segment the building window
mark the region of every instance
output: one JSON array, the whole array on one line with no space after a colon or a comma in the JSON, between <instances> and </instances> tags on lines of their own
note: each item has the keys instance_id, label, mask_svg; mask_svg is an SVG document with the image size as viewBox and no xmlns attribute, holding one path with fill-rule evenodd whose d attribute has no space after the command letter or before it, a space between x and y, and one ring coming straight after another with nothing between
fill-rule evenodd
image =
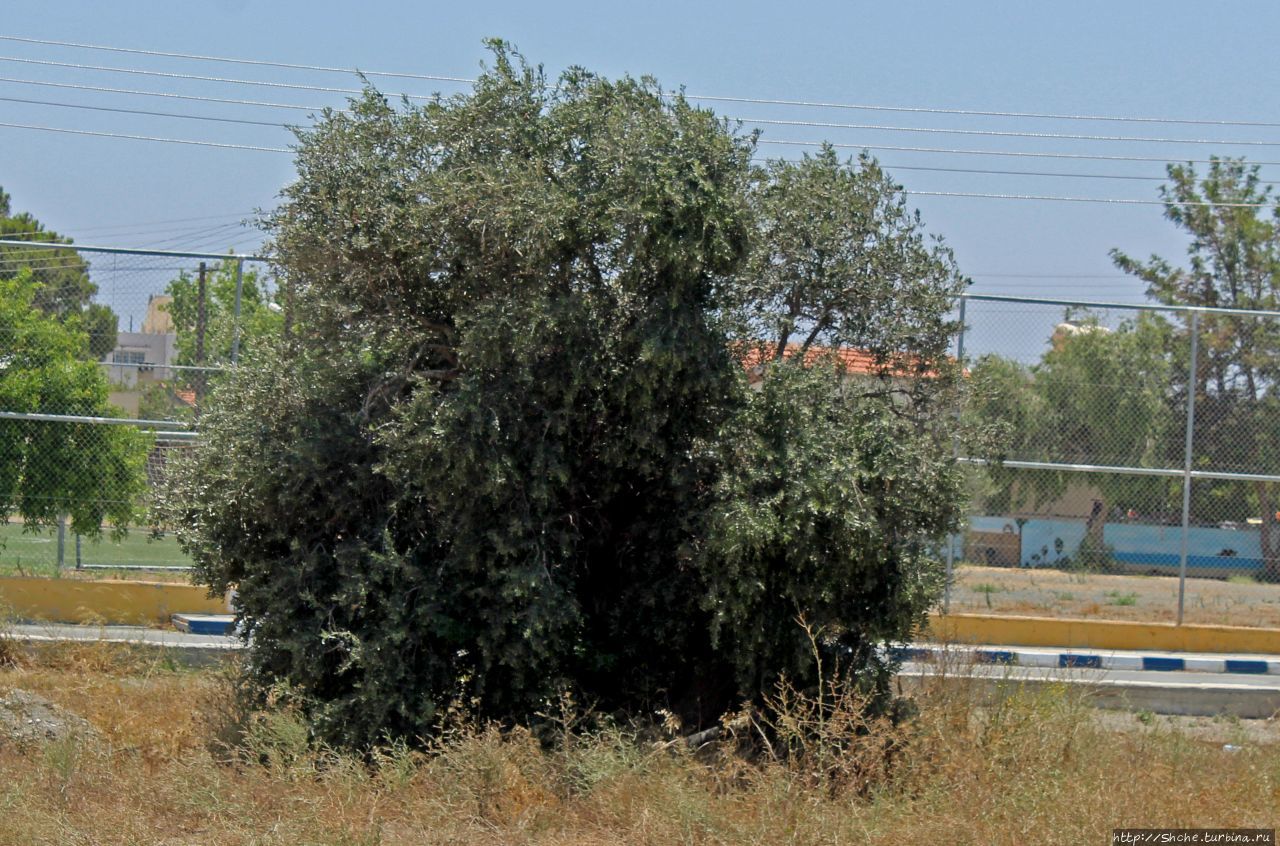
<instances>
[{"instance_id":1,"label":"building window","mask_svg":"<svg viewBox=\"0 0 1280 846\"><path fill-rule=\"evenodd\" d=\"M113 354L112 362L116 364L137 365L141 365L146 363L145 355L144 351L121 350L116 350Z\"/></svg>"}]
</instances>

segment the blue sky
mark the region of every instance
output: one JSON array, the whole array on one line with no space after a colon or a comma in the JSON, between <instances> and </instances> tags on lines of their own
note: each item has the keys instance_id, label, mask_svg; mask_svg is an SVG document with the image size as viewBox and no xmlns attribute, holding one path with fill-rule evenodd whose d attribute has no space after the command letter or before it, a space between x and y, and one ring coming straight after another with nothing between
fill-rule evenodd
<instances>
[{"instance_id":1,"label":"blue sky","mask_svg":"<svg viewBox=\"0 0 1280 846\"><path fill-rule=\"evenodd\" d=\"M1274 60L1280 5L1260 2L1072 2L587 3L258 2L220 0L198 3L120 1L7 4L0 35L373 70L473 77L484 57L483 37L502 36L553 72L575 63L610 76L647 73L692 93L911 107L1280 122L1280 64ZM0 182L17 206L83 243L253 249L258 236L230 225L255 208L268 207L293 174L289 155L67 135L0 127ZM1184 246L1156 206L915 196L930 231L945 236L979 292L1140 301L1141 285L1115 274L1107 249L1181 256ZM929 128L1271 142L1277 146L1123 142L768 126L764 138L959 149L1148 156L1178 161L1218 153L1280 162L1280 128L1078 121L826 109L719 103L716 111L738 117ZM1162 163L877 151L878 156L909 190L1023 194L1153 200L1159 181L1004 175L907 170L906 166L1161 177ZM0 122L269 146L288 145L283 129L110 113L0 100ZM0 57L339 87L356 84L347 76L0 41ZM0 61L0 77L308 105L341 104L341 94L233 85ZM0 97L273 121L305 120L305 113L0 82ZM385 80L385 90L454 91L454 85ZM764 154L796 156L800 148L763 145ZM1263 175L1280 181L1280 167L1267 166Z\"/></svg>"}]
</instances>

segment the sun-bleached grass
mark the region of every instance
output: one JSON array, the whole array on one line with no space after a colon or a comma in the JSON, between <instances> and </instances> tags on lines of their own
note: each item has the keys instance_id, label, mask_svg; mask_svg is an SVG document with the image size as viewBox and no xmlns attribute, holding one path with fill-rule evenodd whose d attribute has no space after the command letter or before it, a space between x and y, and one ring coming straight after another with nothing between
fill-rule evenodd
<instances>
[{"instance_id":1,"label":"sun-bleached grass","mask_svg":"<svg viewBox=\"0 0 1280 846\"><path fill-rule=\"evenodd\" d=\"M1066 689L1014 693L999 704L979 706L963 686L933 684L921 693L919 716L900 728L847 713L839 690L821 699L779 689L789 701L770 726L747 714L731 720L721 740L691 750L657 725L638 728L598 720L547 743L526 730L478 726L461 719L423 752L395 745L366 760L311 747L303 724L285 710L255 715L239 714L228 694L231 675L214 671L180 671L129 652L88 650L42 655L0 671L0 688L30 689L83 716L100 729L100 742L76 740L25 751L0 747L0 843L185 844L626 844L1062 843L1108 842L1112 827L1271 827L1280 819L1280 746L1253 742L1236 751L1158 720L1132 718L1121 732Z\"/></svg>"}]
</instances>

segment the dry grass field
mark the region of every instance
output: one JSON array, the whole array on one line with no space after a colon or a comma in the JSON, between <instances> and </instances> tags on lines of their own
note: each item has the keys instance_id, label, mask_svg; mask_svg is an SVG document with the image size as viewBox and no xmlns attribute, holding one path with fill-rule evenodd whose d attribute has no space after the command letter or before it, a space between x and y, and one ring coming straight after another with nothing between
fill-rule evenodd
<instances>
[{"instance_id":1,"label":"dry grass field","mask_svg":"<svg viewBox=\"0 0 1280 846\"><path fill-rule=\"evenodd\" d=\"M545 747L525 732L462 724L427 753L396 749L366 761L311 748L300 724L285 713L257 717L235 751L217 744L228 724L227 675L216 671L176 671L135 653L92 645L53 650L0 670L0 695L14 688L40 695L89 720L100 736L21 747L0 743L0 844L289 844L699 844L1104 843L1113 827L1271 827L1280 823L1280 731L1275 724L1207 721L1185 724L1145 715L1100 714L1066 692L1014 697L994 709L976 709L961 688L939 686L923 696L919 718L901 729L878 725L852 742L835 713L820 732L839 746L795 744L792 758L714 744L693 753L648 732L606 726L567 735ZM789 716L803 722L814 715L795 702Z\"/></svg>"},{"instance_id":2,"label":"dry grass field","mask_svg":"<svg viewBox=\"0 0 1280 846\"><path fill-rule=\"evenodd\" d=\"M953 612L996 613L1073 618L1092 618L1154 622L1174 622L1176 618L1178 583L1177 577L1086 573L1073 573L1048 569L1021 569L967 565L957 567L950 608ZM1187 579L1184 621L1188 623L1245 626L1280 627L1280 585L1201 579Z\"/></svg>"}]
</instances>

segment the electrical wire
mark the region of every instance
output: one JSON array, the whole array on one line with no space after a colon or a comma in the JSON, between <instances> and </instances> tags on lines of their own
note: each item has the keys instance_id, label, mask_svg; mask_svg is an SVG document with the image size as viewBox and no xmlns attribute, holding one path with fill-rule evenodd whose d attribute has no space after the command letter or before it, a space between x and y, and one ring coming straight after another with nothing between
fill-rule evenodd
<instances>
[{"instance_id":1,"label":"electrical wire","mask_svg":"<svg viewBox=\"0 0 1280 846\"><path fill-rule=\"evenodd\" d=\"M1162 138L1006 131L919 127L773 119L725 116L729 119L751 124L919 133L1082 140L1114 142L1178 143L1182 144L1280 147L1280 142L1266 141ZM357 95L364 93L361 89L339 88L260 80L251 80L108 66L91 65L7 56L0 56L0 61L37 65L167 78L286 89ZM436 95L418 95L400 92L383 95L419 100L433 100Z\"/></svg>"},{"instance_id":2,"label":"electrical wire","mask_svg":"<svg viewBox=\"0 0 1280 846\"><path fill-rule=\"evenodd\" d=\"M0 40L52 46L57 46L160 57L184 59L311 71L349 74L360 73L365 76L388 77L432 81L474 83L476 79L449 76L383 71L362 71L357 69L249 59L234 58L118 47L0 35Z\"/></svg>"},{"instance_id":3,"label":"electrical wire","mask_svg":"<svg viewBox=\"0 0 1280 846\"><path fill-rule=\"evenodd\" d=\"M305 91L359 95L365 92L361 89L339 88L260 80L251 80L139 69L92 65L7 56L0 56L0 61L45 66L166 78L274 88ZM402 92L378 92L387 97L403 97L414 100L434 100L436 95L419 95Z\"/></svg>"},{"instance_id":4,"label":"electrical wire","mask_svg":"<svg viewBox=\"0 0 1280 846\"><path fill-rule=\"evenodd\" d=\"M92 110L97 111L137 115L152 116L260 126L279 128L288 128L287 124L265 121L165 112L67 103L0 96L0 101L46 106Z\"/></svg>"},{"instance_id":5,"label":"electrical wire","mask_svg":"<svg viewBox=\"0 0 1280 846\"><path fill-rule=\"evenodd\" d=\"M156 111L86 105L0 96L0 101L128 114L253 125L287 129L289 124L284 123ZM1102 179L1139 180L1163 182L1167 178L1158 176L1071 173L937 167L879 163L885 170L898 170L996 175Z\"/></svg>"},{"instance_id":6,"label":"electrical wire","mask_svg":"<svg viewBox=\"0 0 1280 846\"><path fill-rule=\"evenodd\" d=\"M1267 203L1222 203L1106 198L1062 197L1042 195L1023 195L965 192L939 192L904 190L905 194L919 196L958 197L1023 200L1041 200L1071 202L1085 202L1128 205L1152 205L1205 206L1255 208L1268 207ZM285 153L292 153L291 149L168 138L18 124L0 122L0 127L47 131L91 136L214 147L219 148Z\"/></svg>"},{"instance_id":7,"label":"electrical wire","mask_svg":"<svg viewBox=\"0 0 1280 846\"><path fill-rule=\"evenodd\" d=\"M138 223L105 227L90 227L76 228L77 237L90 233L114 238L135 235L150 235L199 230L205 226L189 226L156 228L152 225ZM10 232L0 232L0 237L10 240L23 240L24 236L31 236L31 243L41 243L35 236L47 234L46 230L29 230ZM231 218L242 220L252 217L252 211L238 214L210 216L169 221L157 221L156 224L194 220L227 220Z\"/></svg>"},{"instance_id":8,"label":"electrical wire","mask_svg":"<svg viewBox=\"0 0 1280 846\"><path fill-rule=\"evenodd\" d=\"M1171 118L1140 116L1118 116L1087 114L1072 114L901 106L891 106L780 99L684 94L686 99L764 105L774 105L886 112L1034 119L1190 125L1274 128L1280 127L1280 123L1261 121Z\"/></svg>"},{"instance_id":9,"label":"electrical wire","mask_svg":"<svg viewBox=\"0 0 1280 846\"><path fill-rule=\"evenodd\" d=\"M798 107L886 112L1079 121L1093 121L1278 128L1280 123L1261 121L1175 118L1144 116L1128 116L1011 111L844 103L821 101L696 94L671 92L690 100ZM476 79L463 77L390 71L362 71L350 68L161 51L6 35L0 35L2 41L150 56L342 74L360 73L368 77L385 77L471 84Z\"/></svg>"},{"instance_id":10,"label":"electrical wire","mask_svg":"<svg viewBox=\"0 0 1280 846\"><path fill-rule=\"evenodd\" d=\"M762 138L757 143L775 145L813 147L831 146L837 149L873 150L938 154L1041 158L1076 160L1156 162L1166 164L1173 158L1189 164L1211 164L1213 159L1184 159L1180 157L1095 154L996 150L981 150L878 144L866 144ZM152 97L245 106L287 109L311 112L323 112L326 107L172 93L24 79L0 76L0 82L117 94ZM1249 163L1264 166L1280 166L1280 161L1253 161ZM347 110L331 109L334 114L346 114Z\"/></svg>"},{"instance_id":11,"label":"electrical wire","mask_svg":"<svg viewBox=\"0 0 1280 846\"><path fill-rule=\"evenodd\" d=\"M259 151L281 153L292 153L290 149L284 148L182 139L74 129L1 122L0 127L23 129L89 136L168 143L230 149Z\"/></svg>"},{"instance_id":12,"label":"electrical wire","mask_svg":"<svg viewBox=\"0 0 1280 846\"><path fill-rule=\"evenodd\" d=\"M761 137L759 143L765 144L812 147L821 147L827 145L840 149L874 150L947 154L1065 159L1078 160L1155 162L1168 164L1172 157L1098 154L963 149L873 144L842 143L772 139ZM1215 159L1185 159L1172 156L1180 163L1197 164L1213 164ZM1280 161L1249 161L1253 165L1272 166L1280 165Z\"/></svg>"},{"instance_id":13,"label":"electrical wire","mask_svg":"<svg viewBox=\"0 0 1280 846\"><path fill-rule=\"evenodd\" d=\"M1196 139L1128 136L1088 135L1083 134L960 129L928 127L907 127L872 124L862 124L723 116L728 120L751 124L863 130L996 137L1080 140L1111 142L1171 143L1183 144L1280 147L1280 141Z\"/></svg>"},{"instance_id":14,"label":"electrical wire","mask_svg":"<svg viewBox=\"0 0 1280 846\"><path fill-rule=\"evenodd\" d=\"M33 80L0 76L0 82L117 94L154 97L192 101L297 110L312 112L324 112L325 106L311 106L238 99L119 88L40 80ZM347 113L346 110L332 109L336 113Z\"/></svg>"},{"instance_id":15,"label":"electrical wire","mask_svg":"<svg viewBox=\"0 0 1280 846\"><path fill-rule=\"evenodd\" d=\"M1151 205L1192 207L1243 208L1270 208L1270 203L1221 203L1194 201L1124 199L1112 198L1071 197L1044 195L1025 195L969 192L953 192L923 191L903 189L903 193L912 196L924 196L970 198L1049 201L1130 205Z\"/></svg>"}]
</instances>

